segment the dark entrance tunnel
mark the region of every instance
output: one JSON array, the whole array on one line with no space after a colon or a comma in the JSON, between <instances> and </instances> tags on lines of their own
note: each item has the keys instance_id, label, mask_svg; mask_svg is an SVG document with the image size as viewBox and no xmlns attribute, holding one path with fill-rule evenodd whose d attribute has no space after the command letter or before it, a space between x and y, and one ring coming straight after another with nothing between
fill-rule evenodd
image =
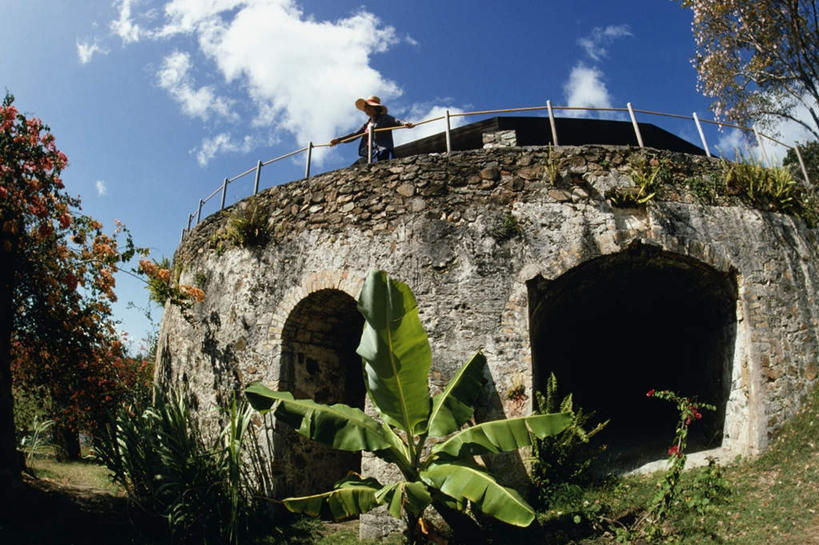
<instances>
[{"instance_id":1,"label":"dark entrance tunnel","mask_svg":"<svg viewBox=\"0 0 819 545\"><path fill-rule=\"evenodd\" d=\"M297 304L288 317L282 332L280 389L292 392L297 399L308 398L324 404L343 403L363 410L365 393L360 357L356 353L364 322L353 298L340 290L326 289L312 293ZM336 482L350 471L360 471L361 454L337 451L302 437L283 423L276 431L274 446L277 465L282 466L282 488L276 493L292 495L304 495L330 490Z\"/></svg>"},{"instance_id":2,"label":"dark entrance tunnel","mask_svg":"<svg viewBox=\"0 0 819 545\"><path fill-rule=\"evenodd\" d=\"M528 282L534 387L543 391L550 372L556 375L560 396L573 392L574 406L596 412L597 420L612 419L607 427L596 439L608 446L608 470L624 471L665 456L673 438L678 415L671 403L645 396L651 388L673 391L717 406L716 413L708 413L689 430L689 445L691 452L721 445L730 380L736 329L736 278L693 259L640 245L618 254L598 258L578 266L551 282L539 277Z\"/></svg>"}]
</instances>

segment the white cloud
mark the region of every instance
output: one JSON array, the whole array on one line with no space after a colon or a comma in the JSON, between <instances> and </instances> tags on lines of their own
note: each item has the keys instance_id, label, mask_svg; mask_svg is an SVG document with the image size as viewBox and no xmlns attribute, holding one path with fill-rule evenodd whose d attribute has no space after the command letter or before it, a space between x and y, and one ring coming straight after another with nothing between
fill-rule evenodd
<instances>
[{"instance_id":1,"label":"white cloud","mask_svg":"<svg viewBox=\"0 0 819 545\"><path fill-rule=\"evenodd\" d=\"M253 149L255 142L252 136L248 135L239 140L234 139L229 133L221 133L213 137L204 138L199 148L191 151L196 157L198 164L203 167L218 154L228 152L247 152Z\"/></svg>"},{"instance_id":2,"label":"white cloud","mask_svg":"<svg viewBox=\"0 0 819 545\"><path fill-rule=\"evenodd\" d=\"M175 51L164 58L161 69L157 73L157 81L159 86L164 89L181 105L183 113L189 116L207 120L212 112L229 119L235 118L235 114L231 110L230 101L224 98L216 96L214 89L209 86L195 88L190 72L192 67L190 56L183 52Z\"/></svg>"},{"instance_id":3,"label":"white cloud","mask_svg":"<svg viewBox=\"0 0 819 545\"><path fill-rule=\"evenodd\" d=\"M465 124L465 117L451 117L464 111L454 106L433 105L429 103L414 104L406 116L400 118L405 121L417 122L444 116L447 109L450 111L450 127L454 128L459 126ZM432 135L440 133L445 131L445 120L439 120L414 127L411 129L404 129L393 131L396 146Z\"/></svg>"},{"instance_id":4,"label":"white cloud","mask_svg":"<svg viewBox=\"0 0 819 545\"><path fill-rule=\"evenodd\" d=\"M756 161L765 162L766 155L772 165L780 165L785 157L788 148L762 136L764 151L760 148L752 131L743 131L735 129L722 133L715 147L720 155L729 158L734 158L737 152ZM780 120L771 127L766 129L759 129L758 133L768 135L788 146L792 146L797 142L802 143L813 140L813 136L806 128L791 120ZM794 117L801 119L810 119L810 115L805 105L800 103L793 112Z\"/></svg>"},{"instance_id":5,"label":"white cloud","mask_svg":"<svg viewBox=\"0 0 819 545\"><path fill-rule=\"evenodd\" d=\"M568 80L564 85L564 94L567 105L576 107L611 108L611 100L609 92L605 84L602 80L603 74L599 69L586 66L582 63L578 63L572 70ZM572 117L588 117L590 113L582 110L569 110L565 115Z\"/></svg>"},{"instance_id":6,"label":"white cloud","mask_svg":"<svg viewBox=\"0 0 819 545\"><path fill-rule=\"evenodd\" d=\"M608 46L612 44L616 39L624 37L632 36L631 30L629 25L611 25L604 28L598 27L593 28L589 35L578 39L578 43L592 60L598 62L608 56Z\"/></svg>"},{"instance_id":7,"label":"white cloud","mask_svg":"<svg viewBox=\"0 0 819 545\"><path fill-rule=\"evenodd\" d=\"M162 22L154 28L142 30L140 34L158 39L182 36L194 38L205 58L214 64L226 87L246 91L253 114L252 125L258 131L275 135L288 134L300 145L325 142L358 126L363 119L354 106L355 98L378 94L386 103L402 94L400 87L372 67L370 61L373 55L384 52L400 41L394 28L383 24L375 15L362 10L340 20L322 21L306 15L293 0L173 0L165 5ZM176 52L166 58L158 74L159 83L179 103L186 114L205 119L209 113L225 114L231 105L218 100L216 86L195 88L190 74L196 69L206 69L203 65L193 66L192 56ZM211 145L208 149L227 151L230 147Z\"/></svg>"},{"instance_id":8,"label":"white cloud","mask_svg":"<svg viewBox=\"0 0 819 545\"><path fill-rule=\"evenodd\" d=\"M95 182L96 192L97 190L97 195L101 197L107 195L107 187L104 181L102 180L98 180Z\"/></svg>"},{"instance_id":9,"label":"white cloud","mask_svg":"<svg viewBox=\"0 0 819 545\"><path fill-rule=\"evenodd\" d=\"M95 54L106 54L109 52L101 48L96 41L92 43L77 41L76 45L79 62L82 64L86 64L90 62Z\"/></svg>"},{"instance_id":10,"label":"white cloud","mask_svg":"<svg viewBox=\"0 0 819 545\"><path fill-rule=\"evenodd\" d=\"M139 41L142 31L138 24L133 21L131 11L134 0L122 0L119 4L119 19L111 22L110 27L113 32L121 38L124 44L127 44Z\"/></svg>"}]
</instances>

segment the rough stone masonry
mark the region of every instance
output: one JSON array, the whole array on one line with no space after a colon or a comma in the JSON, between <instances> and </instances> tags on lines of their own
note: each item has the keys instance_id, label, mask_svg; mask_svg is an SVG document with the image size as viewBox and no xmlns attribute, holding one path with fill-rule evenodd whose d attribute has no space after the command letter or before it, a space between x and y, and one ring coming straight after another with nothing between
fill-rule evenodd
<instances>
[{"instance_id":1,"label":"rough stone masonry","mask_svg":"<svg viewBox=\"0 0 819 545\"><path fill-rule=\"evenodd\" d=\"M695 450L723 457L760 453L818 379L819 336L817 231L795 217L748 208L728 193L702 201L701 187L718 183L723 171L718 159L626 147L588 146L545 148L505 147L407 158L331 172L269 189L201 222L182 242L173 261L180 282L201 286L207 297L184 315L178 308L166 306L159 342L157 378L163 384L185 383L196 400L200 417L213 424L232 393L255 381L327 403L342 402L367 408L356 349L362 321L354 305L367 270L384 269L413 288L433 350L432 391L438 392L461 364L480 348L488 359L487 382L477 419L528 414L533 410L534 395L551 371L577 404L611 420L612 463L628 469L660 456L673 433L673 420L645 391L664 387L718 405L694 443ZM378 475L388 470L369 457L339 457L278 428L271 435L283 493L319 492L351 468ZM232 218L254 209L264 212L272 237L260 248L231 244L228 227ZM608 197L618 188L632 188L645 170L662 169L664 188L644 207L617 208ZM506 481L522 483L522 458L503 459Z\"/></svg>"}]
</instances>

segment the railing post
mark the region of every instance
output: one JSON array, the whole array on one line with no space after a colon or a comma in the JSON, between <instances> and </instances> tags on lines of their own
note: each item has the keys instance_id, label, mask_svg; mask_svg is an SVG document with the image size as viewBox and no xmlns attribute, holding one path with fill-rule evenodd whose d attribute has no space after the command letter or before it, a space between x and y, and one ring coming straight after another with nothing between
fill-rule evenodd
<instances>
[{"instance_id":1,"label":"railing post","mask_svg":"<svg viewBox=\"0 0 819 545\"><path fill-rule=\"evenodd\" d=\"M191 227L191 223L193 219L193 214L189 214L186 231L190 231Z\"/></svg>"},{"instance_id":2,"label":"railing post","mask_svg":"<svg viewBox=\"0 0 819 545\"><path fill-rule=\"evenodd\" d=\"M710 151L703 131L699 120L696 112L693 112L693 119L696 125L700 138L707 156L707 157L711 157Z\"/></svg>"},{"instance_id":3,"label":"railing post","mask_svg":"<svg viewBox=\"0 0 819 545\"><path fill-rule=\"evenodd\" d=\"M636 136L638 144L640 148L644 148L644 146L641 134L639 128L632 106L630 102L628 102L627 107Z\"/></svg>"},{"instance_id":4,"label":"railing post","mask_svg":"<svg viewBox=\"0 0 819 545\"><path fill-rule=\"evenodd\" d=\"M753 127L753 131L755 135L760 151L767 166L770 168L772 167L771 161L769 159L767 154L761 137L756 128L757 127Z\"/></svg>"},{"instance_id":5,"label":"railing post","mask_svg":"<svg viewBox=\"0 0 819 545\"><path fill-rule=\"evenodd\" d=\"M181 233L180 242L183 241L186 234L187 230L183 228Z\"/></svg>"},{"instance_id":6,"label":"railing post","mask_svg":"<svg viewBox=\"0 0 819 545\"><path fill-rule=\"evenodd\" d=\"M794 150L796 154L806 185L810 187L810 181L808 177L807 171L800 152L799 151L798 144L796 141L794 144Z\"/></svg>"},{"instance_id":7,"label":"railing post","mask_svg":"<svg viewBox=\"0 0 819 545\"><path fill-rule=\"evenodd\" d=\"M196 226L201 220L201 212L202 206L204 203L200 198L199 203L197 210L196 221Z\"/></svg>"},{"instance_id":8,"label":"railing post","mask_svg":"<svg viewBox=\"0 0 819 545\"><path fill-rule=\"evenodd\" d=\"M368 124L368 152L367 163L370 164L372 163L373 135L374 127L371 121Z\"/></svg>"},{"instance_id":9,"label":"railing post","mask_svg":"<svg viewBox=\"0 0 819 545\"><path fill-rule=\"evenodd\" d=\"M312 141L309 141L307 148L307 154L305 172L305 178L309 178L310 176L311 161L311 157L313 146Z\"/></svg>"},{"instance_id":10,"label":"railing post","mask_svg":"<svg viewBox=\"0 0 819 545\"><path fill-rule=\"evenodd\" d=\"M221 198L220 205L220 210L224 210L226 198L227 187L229 182L228 183L228 178L225 178L223 182Z\"/></svg>"},{"instance_id":11,"label":"railing post","mask_svg":"<svg viewBox=\"0 0 819 545\"><path fill-rule=\"evenodd\" d=\"M451 154L451 133L450 112L448 108L445 113L446 127L445 135L446 137L446 150L447 154Z\"/></svg>"},{"instance_id":12,"label":"railing post","mask_svg":"<svg viewBox=\"0 0 819 545\"><path fill-rule=\"evenodd\" d=\"M555 146L559 146L555 120L552 108L551 101L547 99L546 104L547 104L547 108L549 119L552 138L552 144Z\"/></svg>"},{"instance_id":13,"label":"railing post","mask_svg":"<svg viewBox=\"0 0 819 545\"><path fill-rule=\"evenodd\" d=\"M260 180L260 174L262 166L262 161L258 160L256 168L256 172L255 174L253 194L255 195L258 193L258 189Z\"/></svg>"}]
</instances>

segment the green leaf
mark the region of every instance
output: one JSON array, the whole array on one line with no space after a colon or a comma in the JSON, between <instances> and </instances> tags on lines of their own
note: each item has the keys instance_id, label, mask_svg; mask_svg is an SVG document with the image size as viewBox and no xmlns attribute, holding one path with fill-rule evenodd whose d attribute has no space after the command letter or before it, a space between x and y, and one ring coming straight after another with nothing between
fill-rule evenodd
<instances>
[{"instance_id":1,"label":"green leaf","mask_svg":"<svg viewBox=\"0 0 819 545\"><path fill-rule=\"evenodd\" d=\"M428 377L431 364L431 351L426 334L419 319L416 301L409 287L400 282L390 279L385 271L370 271L362 288L357 307L367 321L357 351L364 360L364 377L368 392L374 404L388 423L403 430L410 436L421 433L429 417L431 401L429 396Z\"/></svg>"},{"instance_id":2,"label":"green leaf","mask_svg":"<svg viewBox=\"0 0 819 545\"><path fill-rule=\"evenodd\" d=\"M424 483L419 481L411 482L402 481L388 485L384 487L376 493L376 499L379 504L386 504L389 512L396 518L402 518L403 509L416 516L420 516L426 508L433 501L429 491Z\"/></svg>"},{"instance_id":3,"label":"green leaf","mask_svg":"<svg viewBox=\"0 0 819 545\"><path fill-rule=\"evenodd\" d=\"M374 495L383 487L378 481L372 478L362 479L356 475L351 475L338 482L333 490L319 494L307 496L286 498L282 500L282 504L292 512L317 517L326 508L332 517L336 521L366 513L379 505Z\"/></svg>"},{"instance_id":4,"label":"green leaf","mask_svg":"<svg viewBox=\"0 0 819 545\"><path fill-rule=\"evenodd\" d=\"M523 527L528 526L534 518L535 514L533 509L515 490L502 486L489 473L474 465L463 462L434 464L419 474L424 482L457 500L465 498L472 502L474 506L484 513L506 523Z\"/></svg>"},{"instance_id":5,"label":"green leaf","mask_svg":"<svg viewBox=\"0 0 819 545\"><path fill-rule=\"evenodd\" d=\"M433 447L432 452L436 455L445 454L455 458L462 458L470 456L510 451L531 445L534 437L541 439L545 437L558 434L572 422L572 413L555 413L544 415L535 415L510 419L493 421L473 426L454 435L447 440Z\"/></svg>"},{"instance_id":6,"label":"green leaf","mask_svg":"<svg viewBox=\"0 0 819 545\"><path fill-rule=\"evenodd\" d=\"M472 405L481 393L484 384L483 373L487 358L479 351L466 363L462 367L450 381L444 391L434 397L429 420L429 435L436 437L444 436L457 430L472 417L473 413Z\"/></svg>"},{"instance_id":7,"label":"green leaf","mask_svg":"<svg viewBox=\"0 0 819 545\"><path fill-rule=\"evenodd\" d=\"M277 392L257 383L247 387L245 392L251 404L255 409L263 411L269 410L275 403L274 412L277 419L287 423L304 436L341 450L357 452L362 450L375 451L389 449L395 445L384 433L383 424L369 416L359 409L340 404L329 406L320 404L310 400L296 399L288 392Z\"/></svg>"}]
</instances>

